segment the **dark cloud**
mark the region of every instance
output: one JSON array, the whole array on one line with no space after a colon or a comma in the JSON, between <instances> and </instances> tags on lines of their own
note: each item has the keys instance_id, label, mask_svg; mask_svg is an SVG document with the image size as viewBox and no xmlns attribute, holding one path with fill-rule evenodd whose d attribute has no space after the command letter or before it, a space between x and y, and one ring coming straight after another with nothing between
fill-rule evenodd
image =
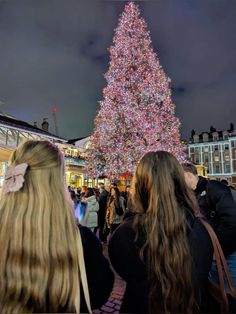
<instances>
[{"instance_id":1,"label":"dark cloud","mask_svg":"<svg viewBox=\"0 0 236 314\"><path fill-rule=\"evenodd\" d=\"M106 83L103 76L108 69L109 55L107 49L112 43L112 38L125 2L121 1L75 0L10 0L0 2L0 100L6 104L0 106L1 110L30 122L36 121L40 122L46 116L50 117L51 131L54 131L52 121L51 106L59 107L58 120L60 135L70 138L84 136L92 131L94 117L99 107L99 102L102 98L102 90ZM172 79L173 97L178 115L181 119L183 137L187 137L192 128L201 131L213 124L217 129L226 128L231 121L235 122L236 108L236 95L235 91L236 77L236 44L235 40L236 26L236 0L164 0L162 1L136 1L140 6L142 14L148 25L155 49L166 74Z\"/></svg>"}]
</instances>

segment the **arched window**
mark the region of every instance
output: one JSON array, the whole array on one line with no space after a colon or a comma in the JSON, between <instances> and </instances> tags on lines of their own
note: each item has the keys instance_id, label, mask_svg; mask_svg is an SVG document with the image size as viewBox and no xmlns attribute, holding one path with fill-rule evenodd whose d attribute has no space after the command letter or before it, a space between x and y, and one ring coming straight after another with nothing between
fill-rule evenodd
<instances>
[{"instance_id":1,"label":"arched window","mask_svg":"<svg viewBox=\"0 0 236 314\"><path fill-rule=\"evenodd\" d=\"M203 136L203 142L208 142L209 141L209 137L208 133L204 133Z\"/></svg>"},{"instance_id":2,"label":"arched window","mask_svg":"<svg viewBox=\"0 0 236 314\"><path fill-rule=\"evenodd\" d=\"M218 141L219 139L219 133L218 132L214 132L212 133L213 141Z\"/></svg>"},{"instance_id":3,"label":"arched window","mask_svg":"<svg viewBox=\"0 0 236 314\"><path fill-rule=\"evenodd\" d=\"M195 143L199 143L199 136L195 134L193 138L194 142Z\"/></svg>"},{"instance_id":4,"label":"arched window","mask_svg":"<svg viewBox=\"0 0 236 314\"><path fill-rule=\"evenodd\" d=\"M228 139L228 131L224 131L223 134L223 139Z\"/></svg>"}]
</instances>

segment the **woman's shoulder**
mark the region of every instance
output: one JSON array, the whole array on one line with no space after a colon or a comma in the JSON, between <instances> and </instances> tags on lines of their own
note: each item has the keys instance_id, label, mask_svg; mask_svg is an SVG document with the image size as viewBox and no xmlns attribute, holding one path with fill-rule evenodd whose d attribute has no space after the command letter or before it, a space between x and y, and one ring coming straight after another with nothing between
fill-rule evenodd
<instances>
[{"instance_id":1,"label":"woman's shoulder","mask_svg":"<svg viewBox=\"0 0 236 314\"><path fill-rule=\"evenodd\" d=\"M119 246L124 247L136 245L135 243L137 238L143 237L139 231L139 234L137 229L135 226L136 225L134 221L135 217L133 216L128 218L114 231L114 232L110 240L110 245L113 246Z\"/></svg>"},{"instance_id":2,"label":"woman's shoulder","mask_svg":"<svg viewBox=\"0 0 236 314\"><path fill-rule=\"evenodd\" d=\"M84 226L83 226L79 224L78 226L80 233L82 241L83 246L90 246L96 245L96 246L100 244L99 240L97 238L94 234L88 227Z\"/></svg>"}]
</instances>

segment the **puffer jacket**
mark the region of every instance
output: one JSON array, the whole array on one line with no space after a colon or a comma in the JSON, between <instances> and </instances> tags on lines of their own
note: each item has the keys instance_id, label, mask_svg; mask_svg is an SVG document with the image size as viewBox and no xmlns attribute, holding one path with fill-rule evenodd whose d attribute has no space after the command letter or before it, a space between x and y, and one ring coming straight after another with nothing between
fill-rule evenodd
<instances>
[{"instance_id":1,"label":"puffer jacket","mask_svg":"<svg viewBox=\"0 0 236 314\"><path fill-rule=\"evenodd\" d=\"M98 226L98 215L97 213L99 209L99 205L96 199L95 195L92 195L92 196L82 199L84 200L82 201L87 203L87 217L85 221L85 225L89 228L94 228Z\"/></svg>"}]
</instances>

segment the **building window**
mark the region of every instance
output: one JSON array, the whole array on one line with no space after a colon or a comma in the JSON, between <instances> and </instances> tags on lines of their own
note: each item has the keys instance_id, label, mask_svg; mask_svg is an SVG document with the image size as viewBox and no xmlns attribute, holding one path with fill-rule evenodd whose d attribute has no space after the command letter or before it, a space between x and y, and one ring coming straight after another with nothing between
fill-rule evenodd
<instances>
[{"instance_id":1,"label":"building window","mask_svg":"<svg viewBox=\"0 0 236 314\"><path fill-rule=\"evenodd\" d=\"M223 133L223 139L228 139L228 133L229 132L225 131Z\"/></svg>"},{"instance_id":2,"label":"building window","mask_svg":"<svg viewBox=\"0 0 236 314\"><path fill-rule=\"evenodd\" d=\"M208 146L204 146L203 150L205 151L203 152L208 152L209 151L209 147Z\"/></svg>"},{"instance_id":3,"label":"building window","mask_svg":"<svg viewBox=\"0 0 236 314\"><path fill-rule=\"evenodd\" d=\"M209 141L209 137L207 133L204 133L203 136L203 142L208 142Z\"/></svg>"},{"instance_id":4,"label":"building window","mask_svg":"<svg viewBox=\"0 0 236 314\"><path fill-rule=\"evenodd\" d=\"M195 162L198 163L199 163L200 159L199 161L199 156L197 154L195 157Z\"/></svg>"},{"instance_id":5,"label":"building window","mask_svg":"<svg viewBox=\"0 0 236 314\"><path fill-rule=\"evenodd\" d=\"M213 139L213 141L218 141L219 140L219 136L218 132L214 132L212 135Z\"/></svg>"},{"instance_id":6,"label":"building window","mask_svg":"<svg viewBox=\"0 0 236 314\"><path fill-rule=\"evenodd\" d=\"M231 171L231 169L230 164L225 164L225 173L230 173Z\"/></svg>"},{"instance_id":7,"label":"building window","mask_svg":"<svg viewBox=\"0 0 236 314\"><path fill-rule=\"evenodd\" d=\"M209 162L209 158L208 155L205 155L204 158L204 162L207 163Z\"/></svg>"},{"instance_id":8,"label":"building window","mask_svg":"<svg viewBox=\"0 0 236 314\"><path fill-rule=\"evenodd\" d=\"M225 161L229 161L230 160L230 156L229 155L225 155Z\"/></svg>"},{"instance_id":9,"label":"building window","mask_svg":"<svg viewBox=\"0 0 236 314\"><path fill-rule=\"evenodd\" d=\"M229 144L225 144L225 149L224 147L225 150L229 150Z\"/></svg>"},{"instance_id":10,"label":"building window","mask_svg":"<svg viewBox=\"0 0 236 314\"><path fill-rule=\"evenodd\" d=\"M194 153L194 148L192 146L190 149L190 153Z\"/></svg>"},{"instance_id":11,"label":"building window","mask_svg":"<svg viewBox=\"0 0 236 314\"><path fill-rule=\"evenodd\" d=\"M214 159L217 163L219 160L219 156L215 156Z\"/></svg>"},{"instance_id":12,"label":"building window","mask_svg":"<svg viewBox=\"0 0 236 314\"><path fill-rule=\"evenodd\" d=\"M236 147L236 140L232 140L231 142L231 146L234 147Z\"/></svg>"},{"instance_id":13,"label":"building window","mask_svg":"<svg viewBox=\"0 0 236 314\"><path fill-rule=\"evenodd\" d=\"M216 165L215 168L215 173L218 173L216 174L220 173L220 169L219 165Z\"/></svg>"},{"instance_id":14,"label":"building window","mask_svg":"<svg viewBox=\"0 0 236 314\"><path fill-rule=\"evenodd\" d=\"M194 141L194 143L199 143L199 136L198 135L194 135L193 139Z\"/></svg>"},{"instance_id":15,"label":"building window","mask_svg":"<svg viewBox=\"0 0 236 314\"><path fill-rule=\"evenodd\" d=\"M214 150L217 151L219 150L219 146L218 145L214 145Z\"/></svg>"}]
</instances>

